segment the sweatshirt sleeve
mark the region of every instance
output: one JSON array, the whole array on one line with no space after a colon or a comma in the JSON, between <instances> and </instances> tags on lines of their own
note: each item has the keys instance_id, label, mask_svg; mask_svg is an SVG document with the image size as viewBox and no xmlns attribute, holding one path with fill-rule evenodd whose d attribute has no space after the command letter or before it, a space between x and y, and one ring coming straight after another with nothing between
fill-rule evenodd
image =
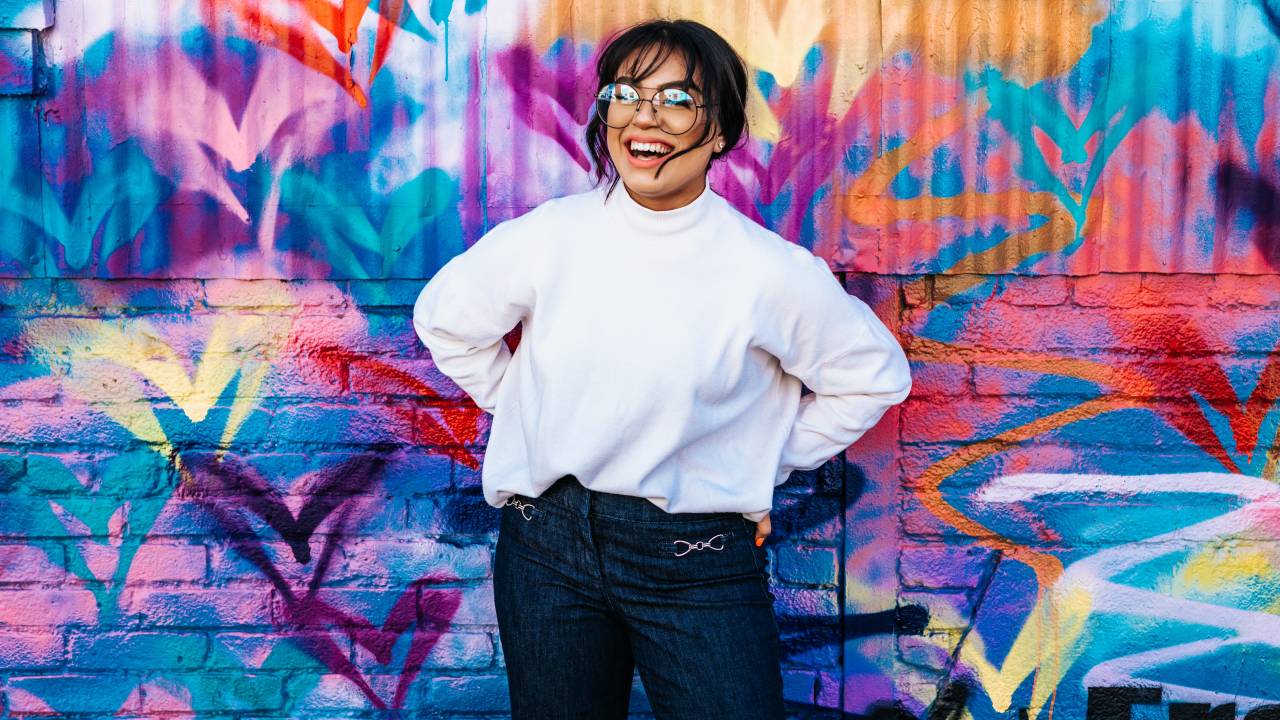
<instances>
[{"instance_id":1,"label":"sweatshirt sleeve","mask_svg":"<svg viewBox=\"0 0 1280 720\"><path fill-rule=\"evenodd\" d=\"M502 338L532 311L535 294L532 280L531 245L535 240L523 216L497 225L466 250L448 261L430 280L419 294L414 306L412 320L415 331L428 350L436 367L470 396L478 407L492 414L496 400L496 391L513 355Z\"/></svg>"},{"instance_id":2,"label":"sweatshirt sleeve","mask_svg":"<svg viewBox=\"0 0 1280 720\"><path fill-rule=\"evenodd\" d=\"M812 470L837 455L874 426L889 408L905 400L912 386L906 354L892 334L863 301L847 293L822 259L797 246L789 247L793 261L765 315L772 319L760 345L777 358L783 370L803 381L814 392L801 397L798 414L784 446L775 485L783 483L793 470Z\"/></svg>"}]
</instances>

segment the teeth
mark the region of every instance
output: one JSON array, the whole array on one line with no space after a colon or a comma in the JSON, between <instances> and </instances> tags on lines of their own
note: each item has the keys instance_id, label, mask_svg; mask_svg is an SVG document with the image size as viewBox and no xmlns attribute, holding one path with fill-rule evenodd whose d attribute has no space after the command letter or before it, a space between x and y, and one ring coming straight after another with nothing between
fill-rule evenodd
<instances>
[{"instance_id":1,"label":"teeth","mask_svg":"<svg viewBox=\"0 0 1280 720\"><path fill-rule=\"evenodd\" d=\"M654 152L662 154L666 154L672 151L672 148L656 143L649 143L632 141L630 147L633 152L640 151L645 151Z\"/></svg>"}]
</instances>

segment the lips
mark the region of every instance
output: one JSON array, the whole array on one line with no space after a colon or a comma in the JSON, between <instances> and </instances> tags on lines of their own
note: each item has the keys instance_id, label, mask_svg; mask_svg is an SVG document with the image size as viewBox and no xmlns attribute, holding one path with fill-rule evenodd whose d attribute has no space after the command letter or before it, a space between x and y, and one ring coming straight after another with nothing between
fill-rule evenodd
<instances>
[{"instance_id":1,"label":"lips","mask_svg":"<svg viewBox=\"0 0 1280 720\"><path fill-rule=\"evenodd\" d=\"M656 167L661 164L670 154L666 155L657 156L650 158L640 158L633 154L631 150L631 142L646 142L659 144L670 147L674 150L674 146L670 143L659 138L640 136L631 136L621 140L621 144L629 162L635 167L644 169Z\"/></svg>"}]
</instances>

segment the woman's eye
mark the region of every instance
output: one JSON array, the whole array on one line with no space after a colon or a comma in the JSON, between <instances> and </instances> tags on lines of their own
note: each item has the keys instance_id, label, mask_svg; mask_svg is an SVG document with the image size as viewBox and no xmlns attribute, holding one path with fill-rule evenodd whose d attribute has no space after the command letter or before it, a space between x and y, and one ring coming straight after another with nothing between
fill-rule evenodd
<instances>
[{"instance_id":1,"label":"woman's eye","mask_svg":"<svg viewBox=\"0 0 1280 720\"><path fill-rule=\"evenodd\" d=\"M682 91L668 91L663 94L662 100L663 104L672 107L688 107L694 104L693 98L689 94Z\"/></svg>"}]
</instances>

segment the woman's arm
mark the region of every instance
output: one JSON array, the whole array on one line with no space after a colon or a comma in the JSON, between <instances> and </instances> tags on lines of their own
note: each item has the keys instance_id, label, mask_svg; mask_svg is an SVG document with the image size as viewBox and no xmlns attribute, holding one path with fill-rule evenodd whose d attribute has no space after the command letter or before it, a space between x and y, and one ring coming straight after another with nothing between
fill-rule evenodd
<instances>
[{"instance_id":1,"label":"woman's arm","mask_svg":"<svg viewBox=\"0 0 1280 720\"><path fill-rule=\"evenodd\" d=\"M906 355L890 331L863 301L847 293L823 261L799 246L792 246L793 272L786 277L785 296L771 303L774 320L761 346L779 359L782 370L802 380L813 392L800 398L799 412L783 450L777 483L784 482L791 471L814 469L848 447L875 424L890 407L903 401L910 392L911 380Z\"/></svg>"},{"instance_id":2,"label":"woman's arm","mask_svg":"<svg viewBox=\"0 0 1280 720\"><path fill-rule=\"evenodd\" d=\"M529 275L533 270L529 250L536 239L525 221L526 216L498 224L465 251L448 261L420 292L413 310L413 325L437 367L469 395L478 407L491 413L494 408L496 391L512 356L502 338L533 308L534 286Z\"/></svg>"}]
</instances>

